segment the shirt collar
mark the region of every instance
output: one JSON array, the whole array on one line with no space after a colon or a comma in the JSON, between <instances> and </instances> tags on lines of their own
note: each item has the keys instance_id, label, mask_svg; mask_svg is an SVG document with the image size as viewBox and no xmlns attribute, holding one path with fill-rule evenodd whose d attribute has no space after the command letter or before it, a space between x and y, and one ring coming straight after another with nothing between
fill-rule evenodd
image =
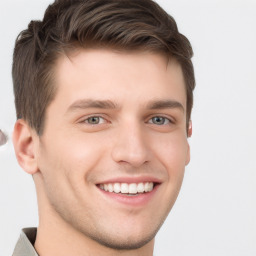
<instances>
[{"instance_id":1,"label":"shirt collar","mask_svg":"<svg viewBox=\"0 0 256 256\"><path fill-rule=\"evenodd\" d=\"M35 242L37 230L36 228L25 228L23 229L22 230L19 239L15 247L14 251L13 256L25 256L23 255L30 256L39 256L36 252L33 246Z\"/></svg>"}]
</instances>

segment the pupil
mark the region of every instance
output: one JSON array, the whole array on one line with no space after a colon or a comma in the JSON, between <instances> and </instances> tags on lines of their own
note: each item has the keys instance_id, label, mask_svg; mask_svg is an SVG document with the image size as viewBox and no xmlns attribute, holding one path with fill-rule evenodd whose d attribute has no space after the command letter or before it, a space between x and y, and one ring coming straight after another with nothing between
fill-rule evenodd
<instances>
[{"instance_id":1,"label":"pupil","mask_svg":"<svg viewBox=\"0 0 256 256\"><path fill-rule=\"evenodd\" d=\"M99 118L95 117L91 117L89 120L89 123L93 124L97 124L99 122Z\"/></svg>"},{"instance_id":2,"label":"pupil","mask_svg":"<svg viewBox=\"0 0 256 256\"><path fill-rule=\"evenodd\" d=\"M164 122L164 118L160 117L156 117L153 119L156 124L163 124Z\"/></svg>"}]
</instances>

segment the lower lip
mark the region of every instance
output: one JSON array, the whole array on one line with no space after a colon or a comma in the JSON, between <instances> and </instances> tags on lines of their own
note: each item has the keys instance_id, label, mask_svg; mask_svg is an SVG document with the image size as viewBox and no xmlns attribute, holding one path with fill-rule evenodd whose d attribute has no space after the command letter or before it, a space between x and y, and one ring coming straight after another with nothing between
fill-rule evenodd
<instances>
[{"instance_id":1,"label":"lower lip","mask_svg":"<svg viewBox=\"0 0 256 256\"><path fill-rule=\"evenodd\" d=\"M159 186L159 183L157 186L156 184L151 192L142 193L137 195L131 196L119 193L110 192L106 192L106 191L101 189L98 187L99 190L108 198L116 201L123 204L136 207L137 206L142 206L146 204L151 200L153 199L153 197L157 191Z\"/></svg>"}]
</instances>

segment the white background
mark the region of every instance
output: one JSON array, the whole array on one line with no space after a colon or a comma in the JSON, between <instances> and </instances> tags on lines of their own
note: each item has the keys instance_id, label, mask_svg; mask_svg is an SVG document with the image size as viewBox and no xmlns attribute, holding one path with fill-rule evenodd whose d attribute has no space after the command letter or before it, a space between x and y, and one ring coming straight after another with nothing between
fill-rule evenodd
<instances>
[{"instance_id":1,"label":"white background","mask_svg":"<svg viewBox=\"0 0 256 256\"><path fill-rule=\"evenodd\" d=\"M182 190L174 208L156 238L155 255L166 256L256 256L256 250L256 98L256 0L196 0L192 1L178 0L169 1L159 0L160 5L166 9L177 21L180 31L186 35L193 45L195 57L193 59L196 74L197 86L195 92L195 103L192 116L193 122L193 136L190 140L192 151L191 163L187 168ZM7 256L12 254L13 249L22 227L36 226L38 222L35 190L32 178L23 172L16 162L10 139L7 145L0 147L0 256ZM45 9L50 2L49 0L14 0L1 2L0 13L0 126L11 138L15 117L12 89L11 70L12 54L15 38L20 31L25 28L31 19L41 19Z\"/></svg>"}]
</instances>

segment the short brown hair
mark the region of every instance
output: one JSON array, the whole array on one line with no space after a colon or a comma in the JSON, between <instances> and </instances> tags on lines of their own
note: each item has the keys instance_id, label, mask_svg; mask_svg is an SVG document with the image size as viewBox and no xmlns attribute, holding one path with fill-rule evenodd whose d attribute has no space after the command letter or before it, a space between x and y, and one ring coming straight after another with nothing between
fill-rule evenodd
<instances>
[{"instance_id":1,"label":"short brown hair","mask_svg":"<svg viewBox=\"0 0 256 256\"><path fill-rule=\"evenodd\" d=\"M195 84L193 65L191 61L193 54L192 48L187 38L179 32L175 20L162 9L158 4L151 0L56 0L53 4L49 5L42 21L31 21L27 29L21 32L16 40L13 59L13 70L12 70L14 89L17 118L23 118L40 135L43 131L46 108L55 97L57 89L54 85L53 73L53 69L60 54L66 54L69 49L94 47L111 48L122 50L142 50L162 53L166 55L170 58L175 58L181 66L186 84L187 104L187 126L190 118L193 101L193 91Z\"/></svg>"}]
</instances>

